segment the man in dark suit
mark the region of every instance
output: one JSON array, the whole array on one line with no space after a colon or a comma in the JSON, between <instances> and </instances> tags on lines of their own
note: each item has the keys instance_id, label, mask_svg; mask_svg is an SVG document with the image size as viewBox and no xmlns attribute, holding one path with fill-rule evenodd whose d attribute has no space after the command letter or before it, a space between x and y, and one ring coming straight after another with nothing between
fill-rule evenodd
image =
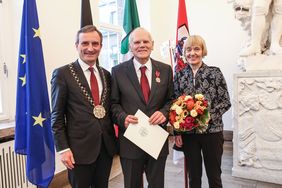
<instances>
[{"instance_id":1,"label":"man in dark suit","mask_svg":"<svg viewBox=\"0 0 282 188\"><path fill-rule=\"evenodd\" d=\"M130 35L129 39L130 45L130 49L133 54L133 58L112 68L112 107L113 121L119 126L119 137L121 164L124 176L124 180L125 188L140 188L142 179L143 172L145 172L148 182L148 187L153 188L164 188L164 172L166 160L168 153L168 142L165 143L157 160L152 157L123 136L123 134L130 123L133 127L138 122L138 118L134 116L134 115L139 108L142 111L149 117L149 121L152 126L162 126L165 130L168 119L168 114L173 94L173 88L172 71L170 66L157 61L150 58L151 51L153 50L153 42L150 33L143 28L136 28Z\"/></svg>"},{"instance_id":2,"label":"man in dark suit","mask_svg":"<svg viewBox=\"0 0 282 188\"><path fill-rule=\"evenodd\" d=\"M112 162L113 155L116 153L114 128L109 114L110 110L110 96L111 78L110 73L98 65L97 61L102 45L102 34L95 26L89 25L80 29L77 34L76 43L75 43L79 56L78 60L55 70L51 81L52 87L52 113L51 117L56 149L60 153L62 162L68 169L69 180L73 188L107 188Z\"/></svg>"}]
</instances>

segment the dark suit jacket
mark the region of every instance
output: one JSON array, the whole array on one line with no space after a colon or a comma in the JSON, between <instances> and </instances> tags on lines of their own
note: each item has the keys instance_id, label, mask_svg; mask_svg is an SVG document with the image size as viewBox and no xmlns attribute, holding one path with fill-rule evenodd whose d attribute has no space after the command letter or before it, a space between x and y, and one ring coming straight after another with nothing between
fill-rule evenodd
<instances>
[{"instance_id":1,"label":"dark suit jacket","mask_svg":"<svg viewBox=\"0 0 282 188\"><path fill-rule=\"evenodd\" d=\"M100 152L101 145L103 140L107 150L110 155L114 155L116 152L116 145L113 125L110 116L110 95L111 77L109 72L104 69L100 67L99 71L101 75L101 68L105 75L107 86L103 85L103 93L106 86L108 90L104 106L107 113L105 117L101 119L95 118L93 114L93 107L82 92L70 71L69 65L67 65L54 70L51 82L52 107L51 122L57 151L59 151L70 148L73 153L76 164L89 164L95 162ZM72 63L73 67L79 78L82 84L90 95L91 97L91 91L83 72L77 60L76 62ZM103 84L103 77L101 76L102 81Z\"/></svg>"},{"instance_id":2,"label":"dark suit jacket","mask_svg":"<svg viewBox=\"0 0 282 188\"><path fill-rule=\"evenodd\" d=\"M112 95L111 93L112 101L112 111L113 119L114 123L118 124L119 130L120 156L131 159L143 158L146 153L122 135L125 131L124 122L127 115L134 115L139 108L142 111L149 117L156 111L161 111L165 115L168 121L168 114L172 99L173 95L173 86L172 71L170 66L160 62L151 59L152 65L152 76L151 91L149 99L148 104L146 104L143 96L142 91L133 63L133 59L132 59L112 68ZM159 156L166 156L168 153L168 142L166 142L161 151ZM156 72L160 72L160 81L159 84L156 80ZM167 121L163 125L159 125L166 128Z\"/></svg>"}]
</instances>

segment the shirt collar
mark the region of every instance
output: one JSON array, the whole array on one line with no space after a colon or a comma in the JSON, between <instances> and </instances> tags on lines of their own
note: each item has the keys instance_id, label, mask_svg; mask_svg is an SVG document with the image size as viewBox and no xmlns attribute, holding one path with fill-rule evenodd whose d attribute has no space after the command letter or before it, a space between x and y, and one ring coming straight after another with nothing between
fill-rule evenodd
<instances>
[{"instance_id":1,"label":"shirt collar","mask_svg":"<svg viewBox=\"0 0 282 188\"><path fill-rule=\"evenodd\" d=\"M79 64L81 67L83 71L83 72L88 71L88 68L91 67L79 58L78 60ZM98 70L96 64L96 62L93 67L95 72L99 71Z\"/></svg>"},{"instance_id":2,"label":"shirt collar","mask_svg":"<svg viewBox=\"0 0 282 188\"><path fill-rule=\"evenodd\" d=\"M134 57L133 60L133 61L136 72L139 71L140 67L145 66L146 66L148 71L152 71L152 65L150 57L149 60L144 64L139 63Z\"/></svg>"}]
</instances>

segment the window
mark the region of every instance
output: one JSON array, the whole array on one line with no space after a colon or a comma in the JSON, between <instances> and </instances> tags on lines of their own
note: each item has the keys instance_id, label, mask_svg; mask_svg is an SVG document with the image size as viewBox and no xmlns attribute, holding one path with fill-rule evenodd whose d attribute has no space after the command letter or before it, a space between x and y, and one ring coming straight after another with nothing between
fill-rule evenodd
<instances>
[{"instance_id":1,"label":"window","mask_svg":"<svg viewBox=\"0 0 282 188\"><path fill-rule=\"evenodd\" d=\"M100 0L99 7L99 22L102 24L109 24L117 26L122 26L123 18L124 0Z\"/></svg>"},{"instance_id":2,"label":"window","mask_svg":"<svg viewBox=\"0 0 282 188\"><path fill-rule=\"evenodd\" d=\"M3 42L0 42L0 121L7 119L8 119L9 115L8 113L9 111L9 107L7 97L8 99L8 87L7 89L8 83L8 73L7 66L5 62L5 58L4 56L5 52L4 50L5 50ZM4 27L5 23L4 22L4 3L3 5L0 1L0 26L1 30L0 35L0 41L3 41L6 27Z\"/></svg>"},{"instance_id":3,"label":"window","mask_svg":"<svg viewBox=\"0 0 282 188\"><path fill-rule=\"evenodd\" d=\"M100 29L103 35L103 47L100 56L99 61L100 59L100 64L105 68L110 71L112 67L118 64L121 59L120 54L120 45L122 38L123 27L122 29L123 18L124 0L100 0L99 5L99 19Z\"/></svg>"},{"instance_id":4,"label":"window","mask_svg":"<svg viewBox=\"0 0 282 188\"><path fill-rule=\"evenodd\" d=\"M119 54L120 48L121 34L118 32L113 31L105 29L101 29L101 31L103 35L103 47L99 58L100 62L104 68L110 71L112 67L118 64L119 62Z\"/></svg>"}]
</instances>

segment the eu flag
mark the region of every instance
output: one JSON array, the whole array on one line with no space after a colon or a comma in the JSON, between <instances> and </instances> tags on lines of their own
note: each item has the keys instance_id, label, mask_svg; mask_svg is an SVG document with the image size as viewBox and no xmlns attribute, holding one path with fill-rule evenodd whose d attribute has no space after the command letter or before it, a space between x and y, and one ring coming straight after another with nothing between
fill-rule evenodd
<instances>
[{"instance_id":1,"label":"eu flag","mask_svg":"<svg viewBox=\"0 0 282 188\"><path fill-rule=\"evenodd\" d=\"M24 0L22 19L20 42L18 66L17 96L16 109L15 149L16 153L27 155L26 172L29 181L34 184L40 187L48 187L54 175L55 167L55 154L53 138L51 130L50 111L50 106L49 102L44 63L40 34L40 30L35 0Z\"/></svg>"}]
</instances>

